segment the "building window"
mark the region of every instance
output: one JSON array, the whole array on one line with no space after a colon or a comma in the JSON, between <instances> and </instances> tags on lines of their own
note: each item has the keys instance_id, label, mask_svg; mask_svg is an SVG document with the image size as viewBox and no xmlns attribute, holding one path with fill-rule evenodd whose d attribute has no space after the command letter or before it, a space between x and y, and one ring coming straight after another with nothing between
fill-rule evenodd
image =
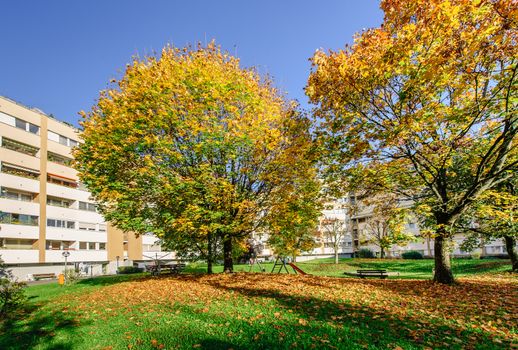
<instances>
[{"instance_id":1,"label":"building window","mask_svg":"<svg viewBox=\"0 0 518 350\"><path fill-rule=\"evenodd\" d=\"M17 166L11 165L5 164L7 163L2 163L1 168L1 172L13 175L18 176L24 177L32 179L38 179L39 175L39 174L40 173L35 170L25 168Z\"/></svg>"},{"instance_id":2,"label":"building window","mask_svg":"<svg viewBox=\"0 0 518 350\"><path fill-rule=\"evenodd\" d=\"M96 231L96 224L92 223L79 222L79 230Z\"/></svg>"},{"instance_id":3,"label":"building window","mask_svg":"<svg viewBox=\"0 0 518 350\"><path fill-rule=\"evenodd\" d=\"M94 242L88 242L88 250L95 250L96 243Z\"/></svg>"},{"instance_id":4,"label":"building window","mask_svg":"<svg viewBox=\"0 0 518 350\"><path fill-rule=\"evenodd\" d=\"M2 212L0 210L0 223L9 224L13 224L33 226L38 226L38 216L27 215L23 214L10 213Z\"/></svg>"},{"instance_id":5,"label":"building window","mask_svg":"<svg viewBox=\"0 0 518 350\"><path fill-rule=\"evenodd\" d=\"M96 212L96 205L93 203L84 202L80 201L79 204L79 208L80 210L84 210L89 211Z\"/></svg>"},{"instance_id":6,"label":"building window","mask_svg":"<svg viewBox=\"0 0 518 350\"><path fill-rule=\"evenodd\" d=\"M22 201L30 202L34 199L34 195L31 193L26 192L22 192L2 187L1 189L0 187L0 197L3 198Z\"/></svg>"},{"instance_id":7,"label":"building window","mask_svg":"<svg viewBox=\"0 0 518 350\"><path fill-rule=\"evenodd\" d=\"M105 224L99 224L99 231L104 232L108 231L107 230L107 225Z\"/></svg>"},{"instance_id":8,"label":"building window","mask_svg":"<svg viewBox=\"0 0 518 350\"><path fill-rule=\"evenodd\" d=\"M25 239L20 239L4 238L0 238L0 249L19 249L28 250L32 249L34 244L37 240Z\"/></svg>"},{"instance_id":9,"label":"building window","mask_svg":"<svg viewBox=\"0 0 518 350\"><path fill-rule=\"evenodd\" d=\"M69 166L71 165L73 160L70 158L51 152L48 152L47 155L48 161L67 166Z\"/></svg>"},{"instance_id":10,"label":"building window","mask_svg":"<svg viewBox=\"0 0 518 350\"><path fill-rule=\"evenodd\" d=\"M77 183L74 181L61 178L49 175L47 177L47 181L50 183L54 184L68 187L75 188L77 187Z\"/></svg>"},{"instance_id":11,"label":"building window","mask_svg":"<svg viewBox=\"0 0 518 350\"><path fill-rule=\"evenodd\" d=\"M79 249L82 250L86 250L87 248L87 242L79 242Z\"/></svg>"},{"instance_id":12,"label":"building window","mask_svg":"<svg viewBox=\"0 0 518 350\"><path fill-rule=\"evenodd\" d=\"M28 154L26 155L36 156L36 155L39 150L39 148L32 146L13 140L3 137L2 140L2 147L8 149L21 153Z\"/></svg>"},{"instance_id":13,"label":"building window","mask_svg":"<svg viewBox=\"0 0 518 350\"><path fill-rule=\"evenodd\" d=\"M73 147L77 146L78 142L75 140L71 139L59 134L55 133L51 131L48 131L48 139L56 142L66 146Z\"/></svg>"},{"instance_id":14,"label":"building window","mask_svg":"<svg viewBox=\"0 0 518 350\"><path fill-rule=\"evenodd\" d=\"M75 229L75 222L73 221L64 220L52 219L47 219L47 226L50 227L64 228L71 229Z\"/></svg>"},{"instance_id":15,"label":"building window","mask_svg":"<svg viewBox=\"0 0 518 350\"><path fill-rule=\"evenodd\" d=\"M106 250L106 243L99 243L99 250Z\"/></svg>"},{"instance_id":16,"label":"building window","mask_svg":"<svg viewBox=\"0 0 518 350\"><path fill-rule=\"evenodd\" d=\"M47 205L56 206L61 207L68 208L71 206L72 202L71 200L64 199L56 197L47 197Z\"/></svg>"}]
</instances>

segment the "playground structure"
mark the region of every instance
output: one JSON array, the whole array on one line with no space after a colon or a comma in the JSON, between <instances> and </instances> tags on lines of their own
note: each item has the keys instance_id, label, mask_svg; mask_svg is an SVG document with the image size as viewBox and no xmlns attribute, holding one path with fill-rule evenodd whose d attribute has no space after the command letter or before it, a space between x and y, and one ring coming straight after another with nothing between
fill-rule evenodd
<instances>
[{"instance_id":1,"label":"playground structure","mask_svg":"<svg viewBox=\"0 0 518 350\"><path fill-rule=\"evenodd\" d=\"M276 272L277 273L281 273L283 269L283 267L287 274L291 274L287 266L288 265L292 268L295 274L306 275L308 274L291 262L287 262L287 258L278 256L275 261L274 265L271 272L272 273Z\"/></svg>"}]
</instances>

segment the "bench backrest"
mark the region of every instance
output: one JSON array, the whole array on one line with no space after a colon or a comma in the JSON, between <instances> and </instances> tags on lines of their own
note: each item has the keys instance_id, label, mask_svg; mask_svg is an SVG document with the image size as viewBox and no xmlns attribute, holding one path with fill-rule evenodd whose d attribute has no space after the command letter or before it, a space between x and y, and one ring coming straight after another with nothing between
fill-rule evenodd
<instances>
[{"instance_id":1,"label":"bench backrest","mask_svg":"<svg viewBox=\"0 0 518 350\"><path fill-rule=\"evenodd\" d=\"M357 270L357 273L385 273L388 271L386 270Z\"/></svg>"}]
</instances>

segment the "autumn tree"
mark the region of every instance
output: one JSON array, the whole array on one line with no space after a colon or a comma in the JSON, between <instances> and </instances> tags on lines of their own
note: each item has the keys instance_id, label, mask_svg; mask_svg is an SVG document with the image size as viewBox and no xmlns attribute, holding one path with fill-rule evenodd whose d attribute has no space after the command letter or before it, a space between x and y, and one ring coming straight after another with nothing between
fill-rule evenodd
<instances>
[{"instance_id":1,"label":"autumn tree","mask_svg":"<svg viewBox=\"0 0 518 350\"><path fill-rule=\"evenodd\" d=\"M380 248L380 257L384 258L388 249L395 245L406 245L416 237L405 231L405 225L408 214L407 208L402 207L396 195L386 194L382 194L363 199L362 205L367 207L369 215L365 219L361 239Z\"/></svg>"},{"instance_id":2,"label":"autumn tree","mask_svg":"<svg viewBox=\"0 0 518 350\"><path fill-rule=\"evenodd\" d=\"M337 218L325 217L320 223L320 231L322 235L325 242L330 243L333 249L334 255L334 261L337 265L339 261L339 251L340 245L344 240L345 236L349 235L348 226L345 220L341 220Z\"/></svg>"},{"instance_id":3,"label":"autumn tree","mask_svg":"<svg viewBox=\"0 0 518 350\"><path fill-rule=\"evenodd\" d=\"M517 171L518 159L509 155L516 143L518 127L517 102L517 19L516 2L505 0L483 1L447 0L385 0L380 3L385 16L382 26L362 32L355 37L354 44L336 52L317 51L312 59L313 67L306 90L311 102L317 105L316 114L322 121L320 131L333 159L330 170L347 173L359 166L369 170L379 178L374 184L387 191L411 198L427 217L428 228L434 232L435 281L448 284L454 281L450 263L449 245L455 224L483 193L510 178Z\"/></svg>"},{"instance_id":4,"label":"autumn tree","mask_svg":"<svg viewBox=\"0 0 518 350\"><path fill-rule=\"evenodd\" d=\"M238 60L212 44L207 47L183 48L165 47L160 56L134 60L127 67L123 77L100 95L99 100L89 113L83 113L83 141L75 152L76 166L81 180L91 192L105 218L123 231L141 234L152 232L158 236L166 246L184 253L204 257L208 260L210 273L217 247L222 246L225 271L233 271L233 245L267 224L271 218L271 208L291 195L294 182L314 171L312 157L309 152L312 142L309 132L310 122L272 86L272 82L259 76L255 70L241 68Z\"/></svg>"},{"instance_id":5,"label":"autumn tree","mask_svg":"<svg viewBox=\"0 0 518 350\"><path fill-rule=\"evenodd\" d=\"M459 222L459 230L467 234L468 238L462 248L469 250L484 244L485 242L497 239L502 239L505 243L506 250L510 258L513 271L518 272L518 254L517 250L518 230L518 176L515 177L485 192L479 199L470 211L467 212L464 219Z\"/></svg>"}]
</instances>

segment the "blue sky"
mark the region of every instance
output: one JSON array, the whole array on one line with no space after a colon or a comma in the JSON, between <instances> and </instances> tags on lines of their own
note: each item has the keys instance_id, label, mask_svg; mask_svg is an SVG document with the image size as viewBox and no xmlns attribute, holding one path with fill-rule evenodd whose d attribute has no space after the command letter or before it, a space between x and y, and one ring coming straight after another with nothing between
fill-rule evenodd
<instances>
[{"instance_id":1,"label":"blue sky","mask_svg":"<svg viewBox=\"0 0 518 350\"><path fill-rule=\"evenodd\" d=\"M204 42L213 39L225 49L241 58L243 66L257 66L260 72L271 74L279 88L287 92L290 98L298 99L303 106L307 106L303 90L311 67L308 60L317 48L338 49L351 42L354 33L380 24L383 16L377 0L323 0L319 1L299 0L204 0L175 1L157 0L87 0L79 1L51 0L45 1L10 0L3 2L0 29L2 36L0 56L0 94L30 106L37 107L61 120L77 125L79 110L90 110L101 89L105 89L110 79L120 77L122 70L135 54L143 56L158 52L167 42L182 47L199 41Z\"/></svg>"}]
</instances>

